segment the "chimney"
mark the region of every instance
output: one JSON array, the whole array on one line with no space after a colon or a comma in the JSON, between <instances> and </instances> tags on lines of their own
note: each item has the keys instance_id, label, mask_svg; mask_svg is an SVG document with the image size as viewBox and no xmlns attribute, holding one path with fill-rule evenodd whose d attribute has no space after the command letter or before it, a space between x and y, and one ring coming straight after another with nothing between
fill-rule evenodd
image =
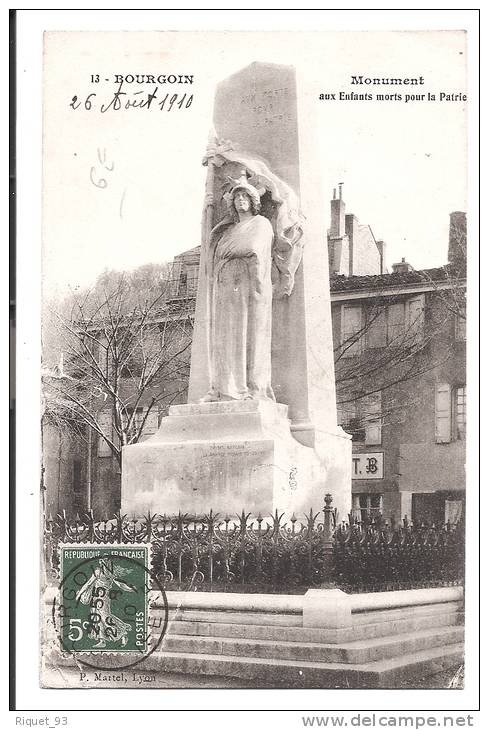
<instances>
[{"instance_id":1,"label":"chimney","mask_svg":"<svg viewBox=\"0 0 489 730\"><path fill-rule=\"evenodd\" d=\"M387 273L386 256L386 242L382 240L377 240L376 243L379 253L379 273L382 274Z\"/></svg>"},{"instance_id":2,"label":"chimney","mask_svg":"<svg viewBox=\"0 0 489 730\"><path fill-rule=\"evenodd\" d=\"M450 214L449 242L448 249L448 262L464 270L466 269L467 241L467 224L465 212L455 211Z\"/></svg>"},{"instance_id":3,"label":"chimney","mask_svg":"<svg viewBox=\"0 0 489 730\"><path fill-rule=\"evenodd\" d=\"M400 263L394 263L392 266L392 273L406 273L414 270L412 266L407 262L406 263L405 257L402 257L402 259Z\"/></svg>"},{"instance_id":4,"label":"chimney","mask_svg":"<svg viewBox=\"0 0 489 730\"><path fill-rule=\"evenodd\" d=\"M342 189L343 183L339 183L339 198L336 197L336 188L333 192L333 198L331 201L331 219L330 238L342 238L345 234L345 205L342 199Z\"/></svg>"}]
</instances>

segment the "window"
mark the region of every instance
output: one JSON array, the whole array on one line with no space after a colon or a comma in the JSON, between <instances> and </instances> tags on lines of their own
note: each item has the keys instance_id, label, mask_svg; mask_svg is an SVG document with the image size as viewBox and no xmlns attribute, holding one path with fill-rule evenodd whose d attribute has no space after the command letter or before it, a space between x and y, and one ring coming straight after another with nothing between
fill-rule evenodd
<instances>
[{"instance_id":1,"label":"window","mask_svg":"<svg viewBox=\"0 0 489 730\"><path fill-rule=\"evenodd\" d=\"M362 337L361 333L362 327L362 305L343 305L342 309L341 332L341 340L345 357L352 356L359 354L362 349Z\"/></svg>"},{"instance_id":2,"label":"window","mask_svg":"<svg viewBox=\"0 0 489 730\"><path fill-rule=\"evenodd\" d=\"M102 411L99 415L98 422L100 430L112 441L112 415L111 411ZM98 441L98 448L97 453L99 457L108 457L112 455L112 451L106 440L99 434Z\"/></svg>"},{"instance_id":3,"label":"window","mask_svg":"<svg viewBox=\"0 0 489 730\"><path fill-rule=\"evenodd\" d=\"M113 374L113 352L106 336L98 336L97 357L98 364L103 374L107 378L111 378Z\"/></svg>"},{"instance_id":4,"label":"window","mask_svg":"<svg viewBox=\"0 0 489 730\"><path fill-rule=\"evenodd\" d=\"M195 295L197 291L198 281L199 265L190 265L187 270L188 274L187 285L187 291L189 296Z\"/></svg>"},{"instance_id":5,"label":"window","mask_svg":"<svg viewBox=\"0 0 489 730\"><path fill-rule=\"evenodd\" d=\"M389 303L380 299L366 308L364 327L367 347L384 347L391 344L398 347L405 347L418 339L423 332L424 320L424 293L399 302ZM362 325L361 305L344 305L343 310L342 343L344 343L353 332L360 332ZM355 354L360 351L361 338L355 350L353 346L346 351L344 355Z\"/></svg>"},{"instance_id":6,"label":"window","mask_svg":"<svg viewBox=\"0 0 489 730\"><path fill-rule=\"evenodd\" d=\"M362 397L360 397L349 403L338 405L338 422L343 427L346 432L350 433L354 442L361 442L367 445L376 445L381 444L382 438L381 411L381 392Z\"/></svg>"},{"instance_id":7,"label":"window","mask_svg":"<svg viewBox=\"0 0 489 730\"><path fill-rule=\"evenodd\" d=\"M435 402L435 439L436 443L448 443L454 440L465 439L466 425L466 386L459 386L453 387L449 384L445 383L438 383L436 387Z\"/></svg>"},{"instance_id":8,"label":"window","mask_svg":"<svg viewBox=\"0 0 489 730\"><path fill-rule=\"evenodd\" d=\"M362 401L363 418L365 425L365 445L376 445L381 444L381 393L377 392L365 397Z\"/></svg>"},{"instance_id":9,"label":"window","mask_svg":"<svg viewBox=\"0 0 489 730\"><path fill-rule=\"evenodd\" d=\"M455 434L457 439L465 440L466 434L466 386L456 387L454 391L454 401L455 423Z\"/></svg>"},{"instance_id":10,"label":"window","mask_svg":"<svg viewBox=\"0 0 489 730\"><path fill-rule=\"evenodd\" d=\"M138 441L143 441L153 434L158 430L158 410L153 407L146 417L147 408L137 408L133 422L133 433L137 435L142 425L144 416L146 416L144 427Z\"/></svg>"},{"instance_id":11,"label":"window","mask_svg":"<svg viewBox=\"0 0 489 730\"><path fill-rule=\"evenodd\" d=\"M354 401L342 404L338 404L337 409L337 416L339 425L348 433L352 436L352 441L364 441L365 435L365 431L362 426L361 419L359 415L360 409L359 405L360 399Z\"/></svg>"},{"instance_id":12,"label":"window","mask_svg":"<svg viewBox=\"0 0 489 730\"><path fill-rule=\"evenodd\" d=\"M363 522L368 518L376 517L382 515L382 494L352 494L352 505L354 518Z\"/></svg>"},{"instance_id":13,"label":"window","mask_svg":"<svg viewBox=\"0 0 489 730\"><path fill-rule=\"evenodd\" d=\"M466 320L465 313L461 314L455 314L455 337L456 341L466 341Z\"/></svg>"},{"instance_id":14,"label":"window","mask_svg":"<svg viewBox=\"0 0 489 730\"><path fill-rule=\"evenodd\" d=\"M185 295L187 291L187 273L185 272L181 272L179 277L178 294L181 295Z\"/></svg>"}]
</instances>

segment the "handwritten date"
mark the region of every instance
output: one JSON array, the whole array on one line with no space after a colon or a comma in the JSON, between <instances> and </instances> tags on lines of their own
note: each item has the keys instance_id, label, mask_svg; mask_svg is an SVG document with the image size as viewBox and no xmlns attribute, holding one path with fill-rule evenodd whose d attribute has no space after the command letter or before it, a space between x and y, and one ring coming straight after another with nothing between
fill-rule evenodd
<instances>
[{"instance_id":1,"label":"handwritten date","mask_svg":"<svg viewBox=\"0 0 489 730\"><path fill-rule=\"evenodd\" d=\"M193 95L169 93L158 97L159 86L155 86L154 90L150 93L144 90L129 93L122 90L123 86L122 81L118 88L113 93L112 98L101 100L99 95L93 92L80 99L77 94L73 96L69 105L74 110L82 109L88 111L94 110L102 113L131 109L155 109L169 112L176 109L187 109L192 105Z\"/></svg>"}]
</instances>

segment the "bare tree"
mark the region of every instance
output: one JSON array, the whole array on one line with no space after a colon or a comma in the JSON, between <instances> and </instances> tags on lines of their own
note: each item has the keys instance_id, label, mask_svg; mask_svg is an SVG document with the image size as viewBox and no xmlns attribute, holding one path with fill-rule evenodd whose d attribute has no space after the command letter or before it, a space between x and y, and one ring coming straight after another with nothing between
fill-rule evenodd
<instances>
[{"instance_id":1,"label":"bare tree","mask_svg":"<svg viewBox=\"0 0 489 730\"><path fill-rule=\"evenodd\" d=\"M169 283L169 276L160 277L151 272L153 285L148 287L144 283L146 271L130 275L105 271L93 289L70 297L69 306L59 307L51 313L51 325L55 330L58 346L64 355L64 372L47 380L45 390L45 415L62 425L68 424L81 436L89 429L105 442L120 465L123 446L137 442L143 434L149 417L168 407L187 387L192 323L190 317L169 311L165 304Z\"/></svg>"}]
</instances>

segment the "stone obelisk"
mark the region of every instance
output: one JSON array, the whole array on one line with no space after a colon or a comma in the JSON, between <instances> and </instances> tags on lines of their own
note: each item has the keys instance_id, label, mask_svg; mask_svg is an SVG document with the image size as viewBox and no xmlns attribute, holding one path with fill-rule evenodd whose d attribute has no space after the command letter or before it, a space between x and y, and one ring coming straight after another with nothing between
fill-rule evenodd
<instances>
[{"instance_id":1,"label":"stone obelisk","mask_svg":"<svg viewBox=\"0 0 489 730\"><path fill-rule=\"evenodd\" d=\"M351 439L337 426L327 244L326 212L321 187L315 134L310 125L315 112L308 107L308 96L292 67L254 63L220 83L216 93L214 115L216 153L207 156L209 171L203 220L202 250L192 349L188 405L171 407L157 434L146 442L124 448L122 476L122 510L130 513L183 511L197 515L210 510L232 514L242 510L265 514L276 509L297 514L321 508L324 492L330 492L342 517L351 507ZM226 180L243 173L243 166L247 174L268 182L268 190L262 198L262 211L277 228L277 210L284 196L298 201L302 220L301 257L290 294L274 299L272 322L272 384L277 402L258 400L200 402L209 390L209 307L206 257L210 231L223 217L222 191Z\"/></svg>"},{"instance_id":2,"label":"stone obelisk","mask_svg":"<svg viewBox=\"0 0 489 730\"><path fill-rule=\"evenodd\" d=\"M254 63L223 81L217 88L214 111L214 125L217 137L230 142L247 155L264 159L270 168L296 192L306 221L302 262L295 276L294 289L289 297L274 300L272 365L274 390L278 402L287 404L292 431L301 443L313 446L319 431L335 432L337 426L333 350L331 324L328 262L324 197L321 190L314 134L311 128L311 111L298 104L295 69L291 67L259 63ZM205 346L196 335L193 346L189 393L189 402L196 402L205 394L207 385L206 375ZM196 330L204 332L204 326L200 327L203 303L199 296L196 311Z\"/></svg>"}]
</instances>

